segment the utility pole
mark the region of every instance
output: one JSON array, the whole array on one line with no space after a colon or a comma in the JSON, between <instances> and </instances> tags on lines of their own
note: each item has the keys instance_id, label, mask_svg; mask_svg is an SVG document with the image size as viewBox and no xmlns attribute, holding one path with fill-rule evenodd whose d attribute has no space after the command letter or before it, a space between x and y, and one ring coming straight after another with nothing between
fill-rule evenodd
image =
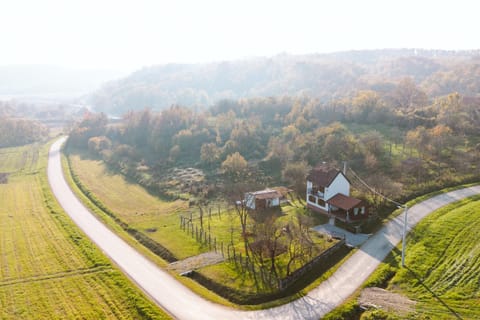
<instances>
[{"instance_id":1,"label":"utility pole","mask_svg":"<svg viewBox=\"0 0 480 320\"><path fill-rule=\"evenodd\" d=\"M407 218L408 206L406 205L401 206L404 208L404 218L403 233L402 246L402 250L401 263L402 267L405 267L405 253L406 241L407 223Z\"/></svg>"}]
</instances>

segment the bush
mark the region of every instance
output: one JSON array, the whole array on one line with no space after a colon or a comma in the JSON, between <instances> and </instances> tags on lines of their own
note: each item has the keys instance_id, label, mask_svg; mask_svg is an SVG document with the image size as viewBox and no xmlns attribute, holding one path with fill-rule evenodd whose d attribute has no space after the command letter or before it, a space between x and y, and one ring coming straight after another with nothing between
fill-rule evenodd
<instances>
[{"instance_id":1,"label":"bush","mask_svg":"<svg viewBox=\"0 0 480 320\"><path fill-rule=\"evenodd\" d=\"M323 319L326 320L345 320L343 319L359 320L361 316L363 311L355 300L350 302L346 303L327 314Z\"/></svg>"},{"instance_id":2,"label":"bush","mask_svg":"<svg viewBox=\"0 0 480 320\"><path fill-rule=\"evenodd\" d=\"M362 315L359 320L395 320L400 319L400 318L393 314L387 312L383 310L369 310L362 314Z\"/></svg>"}]
</instances>

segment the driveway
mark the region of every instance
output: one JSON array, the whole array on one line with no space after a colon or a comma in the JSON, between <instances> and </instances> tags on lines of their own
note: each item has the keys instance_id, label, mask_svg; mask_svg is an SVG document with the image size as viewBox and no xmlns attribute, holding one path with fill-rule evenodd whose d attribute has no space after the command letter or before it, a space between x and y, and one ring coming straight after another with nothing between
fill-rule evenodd
<instances>
[{"instance_id":1,"label":"driveway","mask_svg":"<svg viewBox=\"0 0 480 320\"><path fill-rule=\"evenodd\" d=\"M345 236L346 243L351 246L355 247L359 247L359 246L367 241L370 235L366 234L358 233L359 234L352 233L346 230L333 225L326 223L328 224L319 225L312 228L314 230L320 233L331 235L332 237L336 237L340 236L341 237Z\"/></svg>"},{"instance_id":2,"label":"driveway","mask_svg":"<svg viewBox=\"0 0 480 320\"><path fill-rule=\"evenodd\" d=\"M62 138L53 144L49 152L48 175L51 188L59 203L70 217L111 260L161 307L177 319L318 319L339 305L357 289L377 267L386 256L401 240L402 224L400 216L387 223L383 228L364 243L332 276L302 298L287 304L274 308L256 311L240 311L210 302L197 295L139 253L106 227L88 211L72 192L64 178L61 165L60 148L66 138ZM480 193L480 185L443 194L413 206L409 211L408 231L429 213L449 203Z\"/></svg>"}]
</instances>

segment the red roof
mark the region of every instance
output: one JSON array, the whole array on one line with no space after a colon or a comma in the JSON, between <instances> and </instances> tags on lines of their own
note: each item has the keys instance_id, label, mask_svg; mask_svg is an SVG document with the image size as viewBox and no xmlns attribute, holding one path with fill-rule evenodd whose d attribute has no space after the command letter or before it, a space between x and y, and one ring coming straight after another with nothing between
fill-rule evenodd
<instances>
[{"instance_id":1,"label":"red roof","mask_svg":"<svg viewBox=\"0 0 480 320\"><path fill-rule=\"evenodd\" d=\"M317 185L323 187L327 187L334 181L338 174L343 174L342 172L335 168L327 165L320 165L311 170L308 176L307 175L307 180L311 181Z\"/></svg>"},{"instance_id":2,"label":"red roof","mask_svg":"<svg viewBox=\"0 0 480 320\"><path fill-rule=\"evenodd\" d=\"M328 200L326 202L330 204L331 205L344 210L349 210L353 208L357 207L361 204L362 200L347 196L339 193L334 196Z\"/></svg>"}]
</instances>

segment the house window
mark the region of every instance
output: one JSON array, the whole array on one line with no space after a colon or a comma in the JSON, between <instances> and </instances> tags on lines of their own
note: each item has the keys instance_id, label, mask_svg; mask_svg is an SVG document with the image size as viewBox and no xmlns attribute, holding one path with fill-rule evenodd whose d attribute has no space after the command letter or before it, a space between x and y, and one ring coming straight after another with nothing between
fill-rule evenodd
<instances>
[{"instance_id":1,"label":"house window","mask_svg":"<svg viewBox=\"0 0 480 320\"><path fill-rule=\"evenodd\" d=\"M325 201L321 199L317 199L317 204L320 206L325 207Z\"/></svg>"},{"instance_id":2,"label":"house window","mask_svg":"<svg viewBox=\"0 0 480 320\"><path fill-rule=\"evenodd\" d=\"M357 216L359 211L359 208L354 208L354 215Z\"/></svg>"},{"instance_id":3,"label":"house window","mask_svg":"<svg viewBox=\"0 0 480 320\"><path fill-rule=\"evenodd\" d=\"M311 202L315 203L316 201L315 197L313 195L309 195L308 197L308 201Z\"/></svg>"},{"instance_id":4,"label":"house window","mask_svg":"<svg viewBox=\"0 0 480 320\"><path fill-rule=\"evenodd\" d=\"M361 208L361 214L364 215L365 213L365 208L363 205Z\"/></svg>"}]
</instances>

